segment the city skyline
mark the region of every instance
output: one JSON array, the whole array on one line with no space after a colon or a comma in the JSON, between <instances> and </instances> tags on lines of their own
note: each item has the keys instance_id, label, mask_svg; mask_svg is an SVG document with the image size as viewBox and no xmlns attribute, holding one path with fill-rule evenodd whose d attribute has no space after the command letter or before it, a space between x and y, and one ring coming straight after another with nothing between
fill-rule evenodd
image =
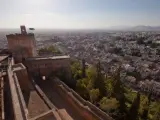
<instances>
[{"instance_id":1,"label":"city skyline","mask_svg":"<svg viewBox=\"0 0 160 120\"><path fill-rule=\"evenodd\" d=\"M159 23L160 16L159 11L160 13L160 0L140 0L142 1L136 0L132 1L128 0L25 0L27 1L19 0L1 0L0 9L0 28L16 28L20 25L23 24L29 27L41 28L66 29L102 29L109 28L113 26L122 26L120 27L129 26L137 26L141 25L152 26L160 26L160 21Z\"/></svg>"}]
</instances>

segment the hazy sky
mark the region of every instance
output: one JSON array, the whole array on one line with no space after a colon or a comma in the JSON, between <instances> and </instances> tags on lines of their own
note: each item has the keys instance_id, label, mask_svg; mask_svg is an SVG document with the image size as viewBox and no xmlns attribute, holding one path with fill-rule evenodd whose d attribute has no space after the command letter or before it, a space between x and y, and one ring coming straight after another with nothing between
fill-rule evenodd
<instances>
[{"instance_id":1,"label":"hazy sky","mask_svg":"<svg viewBox=\"0 0 160 120\"><path fill-rule=\"evenodd\" d=\"M29 27L42 28L63 28L67 29L82 28L106 28L112 26L127 26L144 25L148 25L155 26L160 25L160 0L0 0L0 28L17 28L21 25L25 25Z\"/></svg>"}]
</instances>

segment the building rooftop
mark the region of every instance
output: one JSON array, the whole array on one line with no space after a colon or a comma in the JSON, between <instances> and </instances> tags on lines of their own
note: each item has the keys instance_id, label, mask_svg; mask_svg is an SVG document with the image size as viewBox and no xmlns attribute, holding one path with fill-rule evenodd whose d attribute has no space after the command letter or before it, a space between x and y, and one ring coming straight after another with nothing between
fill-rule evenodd
<instances>
[{"instance_id":1,"label":"building rooftop","mask_svg":"<svg viewBox=\"0 0 160 120\"><path fill-rule=\"evenodd\" d=\"M26 58L27 61L34 60L41 60L52 59L50 60L55 59L67 59L71 57L69 56L54 56L50 57L38 57Z\"/></svg>"}]
</instances>

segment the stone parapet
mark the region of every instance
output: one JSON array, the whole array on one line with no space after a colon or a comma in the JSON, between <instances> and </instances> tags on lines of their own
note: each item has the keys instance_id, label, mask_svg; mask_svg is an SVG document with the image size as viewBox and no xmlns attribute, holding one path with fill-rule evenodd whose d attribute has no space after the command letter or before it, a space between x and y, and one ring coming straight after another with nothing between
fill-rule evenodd
<instances>
[{"instance_id":1,"label":"stone parapet","mask_svg":"<svg viewBox=\"0 0 160 120\"><path fill-rule=\"evenodd\" d=\"M61 81L57 79L55 79L54 81L53 79L53 84L55 85L58 90L60 95L64 97L64 99L66 99L72 106L76 108L76 109L80 114L86 118L86 120L114 120L111 117L104 112L88 101L85 100L81 97L74 91L71 89L65 84Z\"/></svg>"},{"instance_id":2,"label":"stone parapet","mask_svg":"<svg viewBox=\"0 0 160 120\"><path fill-rule=\"evenodd\" d=\"M28 120L62 120L58 114L57 111L53 110L50 110L46 112L35 117L31 119Z\"/></svg>"},{"instance_id":3,"label":"stone parapet","mask_svg":"<svg viewBox=\"0 0 160 120\"><path fill-rule=\"evenodd\" d=\"M60 86L57 86L58 91L61 96L70 103L70 106L71 104L73 108L74 107L79 113L79 114L85 118L85 120L101 120L98 116L91 111L87 106L85 106L78 101L71 93L66 91L64 87L62 85L58 85Z\"/></svg>"},{"instance_id":4,"label":"stone parapet","mask_svg":"<svg viewBox=\"0 0 160 120\"><path fill-rule=\"evenodd\" d=\"M19 100L21 107L21 109L23 113L25 118L27 119L28 117L28 110L23 96L19 82L17 77L15 73L14 73L13 77L15 81L15 84L17 88L17 93L19 96Z\"/></svg>"},{"instance_id":5,"label":"stone parapet","mask_svg":"<svg viewBox=\"0 0 160 120\"><path fill-rule=\"evenodd\" d=\"M66 111L65 109L60 109L59 108L58 113L62 120L73 120Z\"/></svg>"},{"instance_id":6,"label":"stone parapet","mask_svg":"<svg viewBox=\"0 0 160 120\"><path fill-rule=\"evenodd\" d=\"M19 120L27 120L27 109L25 109L25 105L21 90L17 79L16 76L15 77L11 68L11 65L9 65L7 73L8 73L9 83L11 95L13 110L14 108L13 112L14 110L14 118L12 119Z\"/></svg>"},{"instance_id":7,"label":"stone parapet","mask_svg":"<svg viewBox=\"0 0 160 120\"><path fill-rule=\"evenodd\" d=\"M45 104L51 109L53 110L57 110L57 109L52 103L49 99L44 93L41 89L35 82L32 78L33 87L34 86L36 91L40 97L44 100Z\"/></svg>"},{"instance_id":8,"label":"stone parapet","mask_svg":"<svg viewBox=\"0 0 160 120\"><path fill-rule=\"evenodd\" d=\"M5 120L4 111L4 81L3 77L1 78L0 79L0 105L1 109L0 107L0 114L1 112L0 118L1 120Z\"/></svg>"}]
</instances>

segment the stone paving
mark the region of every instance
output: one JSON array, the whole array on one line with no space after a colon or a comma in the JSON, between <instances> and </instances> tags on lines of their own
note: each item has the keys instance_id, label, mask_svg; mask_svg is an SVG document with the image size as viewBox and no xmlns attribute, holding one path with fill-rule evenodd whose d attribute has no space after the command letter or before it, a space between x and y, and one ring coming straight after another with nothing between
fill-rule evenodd
<instances>
[{"instance_id":1,"label":"stone paving","mask_svg":"<svg viewBox=\"0 0 160 120\"><path fill-rule=\"evenodd\" d=\"M31 91L30 94L28 104L27 106L29 114L29 118L32 118L43 113L48 111L49 109L47 106L37 93L36 91Z\"/></svg>"},{"instance_id":2,"label":"stone paving","mask_svg":"<svg viewBox=\"0 0 160 120\"><path fill-rule=\"evenodd\" d=\"M48 83L44 81L44 82L40 84L40 86L43 91L51 101L57 108L59 110L64 109L65 111L66 118L68 116L72 118L74 120L83 120L85 119L81 116L80 115L70 104L59 95L57 90L53 87L51 83Z\"/></svg>"}]
</instances>

